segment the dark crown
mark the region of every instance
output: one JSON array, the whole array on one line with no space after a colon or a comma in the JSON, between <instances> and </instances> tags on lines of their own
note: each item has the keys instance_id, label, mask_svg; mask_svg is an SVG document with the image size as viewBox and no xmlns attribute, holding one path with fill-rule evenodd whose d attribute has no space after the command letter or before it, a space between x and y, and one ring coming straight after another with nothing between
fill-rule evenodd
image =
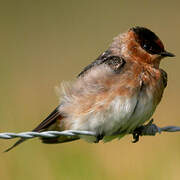
<instances>
[{"instance_id":1,"label":"dark crown","mask_svg":"<svg viewBox=\"0 0 180 180\"><path fill-rule=\"evenodd\" d=\"M137 39L137 41L143 49L147 51L148 53L153 54L159 54L164 51L164 47L162 43L159 39L157 35L155 33L148 29L144 27L142 27L136 26L138 27L134 27L129 30L133 31L137 36L136 41Z\"/></svg>"}]
</instances>

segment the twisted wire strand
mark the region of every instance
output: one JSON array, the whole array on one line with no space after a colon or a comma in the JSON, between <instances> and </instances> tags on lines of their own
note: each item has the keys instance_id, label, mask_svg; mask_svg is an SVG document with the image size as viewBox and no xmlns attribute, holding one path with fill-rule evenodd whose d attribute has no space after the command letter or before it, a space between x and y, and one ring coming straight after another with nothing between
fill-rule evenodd
<instances>
[{"instance_id":1,"label":"twisted wire strand","mask_svg":"<svg viewBox=\"0 0 180 180\"><path fill-rule=\"evenodd\" d=\"M0 139L5 139L22 138L29 139L39 137L52 138L62 136L74 136L81 135L92 136L96 136L96 134L95 132L85 131L69 130L65 130L67 131L54 131L36 132L30 132L12 133L0 133ZM165 132L176 132L180 131L180 127L176 126L169 126L163 127L161 128L151 123L153 122L152 120L146 125L142 126L143 128L140 135L143 136L154 136L158 133Z\"/></svg>"},{"instance_id":2,"label":"twisted wire strand","mask_svg":"<svg viewBox=\"0 0 180 180\"><path fill-rule=\"evenodd\" d=\"M67 130L65 131L53 131L37 132L30 132L14 133L0 133L0 139L5 139L22 138L29 139L37 137L54 138L54 137L63 136L72 136L83 135L92 136L96 136L96 134L94 132L86 131Z\"/></svg>"}]
</instances>

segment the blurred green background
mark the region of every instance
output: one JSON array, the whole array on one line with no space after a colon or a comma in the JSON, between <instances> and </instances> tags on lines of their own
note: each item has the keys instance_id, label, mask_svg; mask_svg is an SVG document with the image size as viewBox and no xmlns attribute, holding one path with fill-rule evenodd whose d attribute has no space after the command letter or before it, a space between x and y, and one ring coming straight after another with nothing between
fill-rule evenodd
<instances>
[{"instance_id":1,"label":"blurred green background","mask_svg":"<svg viewBox=\"0 0 180 180\"><path fill-rule=\"evenodd\" d=\"M154 116L156 124L160 126L173 125L180 125L180 73L179 69L180 65L179 55L180 49L180 3L178 0L150 1L126 1L119 0L115 1L79 0L75 1L49 0L0 0L0 81L1 85L0 92L0 132L17 132L28 131L32 129L46 117L53 109L57 105L59 100L54 91L54 87L59 85L64 80L73 80L81 70L107 48L113 37L135 25L148 27L158 34L164 43L167 50L176 54L176 58L167 58L161 63L161 67L168 72L169 78L168 86L165 92L164 97ZM77 179L83 179L92 180L100 179L107 180L111 179L116 180L121 179L132 180L176 180L180 179L180 133L164 133L155 137L142 137L139 143L131 144L132 137L128 136L119 141L115 141L105 144L101 143L97 144L91 144L81 141L56 145L49 145L41 144L38 139L30 140L7 154L0 154L0 178L4 180L19 180L24 179L29 180L36 179L53 180L60 179L64 180ZM4 150L12 144L16 140L0 140L0 151Z\"/></svg>"}]
</instances>

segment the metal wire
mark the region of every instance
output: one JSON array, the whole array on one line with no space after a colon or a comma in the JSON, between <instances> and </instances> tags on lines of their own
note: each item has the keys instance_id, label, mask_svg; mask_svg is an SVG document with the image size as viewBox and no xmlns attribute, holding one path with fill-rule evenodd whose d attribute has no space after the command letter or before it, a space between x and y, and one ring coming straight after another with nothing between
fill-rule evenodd
<instances>
[{"instance_id":1,"label":"metal wire","mask_svg":"<svg viewBox=\"0 0 180 180\"><path fill-rule=\"evenodd\" d=\"M96 136L96 134L95 132L85 131L69 130L65 130L67 131L54 131L36 132L31 132L13 133L0 133L0 139L5 139L22 138L29 139L33 138L38 137L52 138L62 136L74 136L81 135L92 136ZM142 126L141 131L141 136L154 136L158 133L165 132L175 132L180 131L180 127L174 126L168 126L160 128L154 124L152 124L153 120L152 120L146 125ZM116 134L118 134L117 132Z\"/></svg>"},{"instance_id":2,"label":"metal wire","mask_svg":"<svg viewBox=\"0 0 180 180\"><path fill-rule=\"evenodd\" d=\"M22 138L29 139L37 137L42 137L51 138L61 136L71 136L84 135L91 136L95 136L97 135L93 132L85 131L67 130L65 131L53 131L37 132L30 132L14 133L0 133L0 139L5 139Z\"/></svg>"}]
</instances>

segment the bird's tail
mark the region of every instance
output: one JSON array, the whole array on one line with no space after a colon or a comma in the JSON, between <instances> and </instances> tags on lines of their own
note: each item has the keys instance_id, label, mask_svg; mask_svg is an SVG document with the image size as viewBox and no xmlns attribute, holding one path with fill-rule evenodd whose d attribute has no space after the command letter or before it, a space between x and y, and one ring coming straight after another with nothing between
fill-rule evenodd
<instances>
[{"instance_id":1,"label":"bird's tail","mask_svg":"<svg viewBox=\"0 0 180 180\"><path fill-rule=\"evenodd\" d=\"M59 110L60 104L46 119L39 124L36 128L31 131L34 132L41 132L48 129L50 126L58 120L64 119L63 118L63 117L60 112ZM15 147L20 144L26 140L28 139L22 138L21 139L16 142L16 143L6 150L3 152L7 152L11 150Z\"/></svg>"},{"instance_id":2,"label":"bird's tail","mask_svg":"<svg viewBox=\"0 0 180 180\"><path fill-rule=\"evenodd\" d=\"M8 152L9 151L18 145L22 143L27 139L24 138L22 138L19 140L9 148L4 151L4 152Z\"/></svg>"}]
</instances>

